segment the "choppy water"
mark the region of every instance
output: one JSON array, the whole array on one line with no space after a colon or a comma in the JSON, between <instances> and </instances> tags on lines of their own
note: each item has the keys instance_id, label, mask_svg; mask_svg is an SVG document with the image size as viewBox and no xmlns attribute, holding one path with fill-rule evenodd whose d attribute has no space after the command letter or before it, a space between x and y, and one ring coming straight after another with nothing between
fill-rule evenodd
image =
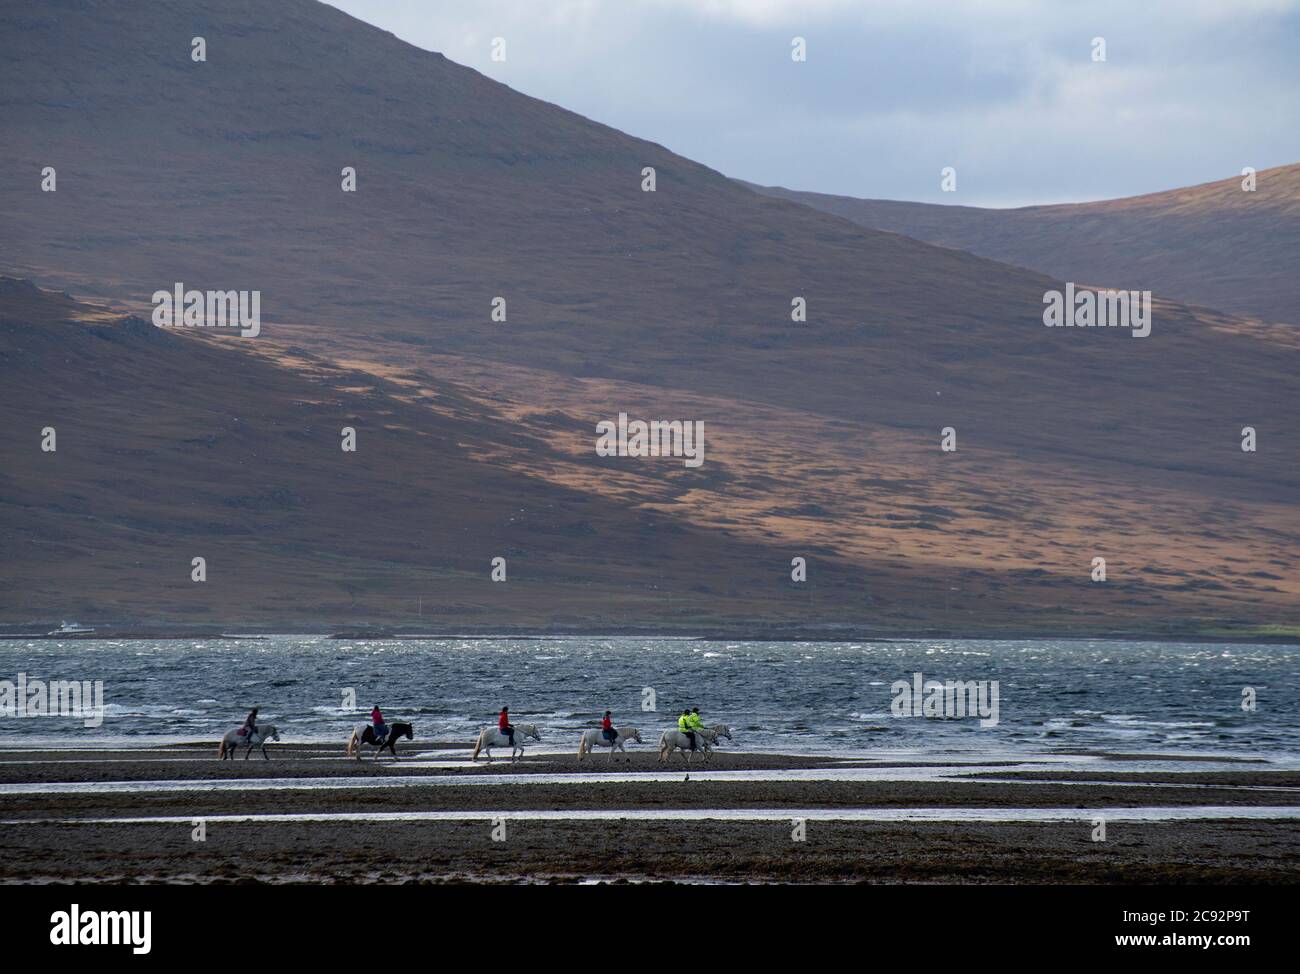
<instances>
[{"instance_id":1,"label":"choppy water","mask_svg":"<svg viewBox=\"0 0 1300 974\"><path fill-rule=\"evenodd\" d=\"M1019 754L1057 749L1300 756L1300 647L1083 641L908 641L888 643L747 643L630 639L343 641L319 637L282 636L255 640L0 641L0 679L103 680L105 707L103 726L88 729L80 719L0 717L0 744L18 746L53 742L147 743L165 740L214 740L258 704L263 721L278 725L284 742L341 741L378 701L389 719L413 722L419 740L466 741L506 703L517 721L539 724L549 745L565 745L609 707L617 724L659 732L683 706L699 706L707 722L731 724L736 748L849 753L890 750L953 755L965 752ZM999 724L985 729L976 719L897 718L891 715L891 683L920 671L927 679L999 681ZM1240 707L1245 686L1259 695L1254 713ZM357 712L342 709L346 688L355 688ZM655 713L642 710L645 688L654 689Z\"/></svg>"}]
</instances>

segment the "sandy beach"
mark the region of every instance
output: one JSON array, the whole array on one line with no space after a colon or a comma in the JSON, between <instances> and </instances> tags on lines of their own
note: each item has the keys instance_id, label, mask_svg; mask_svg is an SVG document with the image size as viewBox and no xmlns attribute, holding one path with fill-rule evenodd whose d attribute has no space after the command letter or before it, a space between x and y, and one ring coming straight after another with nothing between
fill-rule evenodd
<instances>
[{"instance_id":1,"label":"sandy beach","mask_svg":"<svg viewBox=\"0 0 1300 974\"><path fill-rule=\"evenodd\" d=\"M400 761L348 760L339 745L271 745L272 759L218 761L210 744L78 750L3 750L0 755L0 882L311 883L673 881L702 882L900 883L1238 884L1293 883L1300 877L1300 773L1238 758L1172 759L1166 755L1051 753L1029 759L820 757L717 751L707 762L660 764L651 745L612 765L606 752L579 763L573 753L531 752L517 764L469 762L467 745L407 745ZM1097 819L1105 819L1105 839L1096 842Z\"/></svg>"}]
</instances>

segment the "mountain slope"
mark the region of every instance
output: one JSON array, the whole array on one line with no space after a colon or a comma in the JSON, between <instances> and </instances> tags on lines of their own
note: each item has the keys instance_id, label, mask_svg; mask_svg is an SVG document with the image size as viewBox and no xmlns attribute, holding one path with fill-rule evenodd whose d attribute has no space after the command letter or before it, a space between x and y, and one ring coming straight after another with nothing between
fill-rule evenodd
<instances>
[{"instance_id":1,"label":"mountain slope","mask_svg":"<svg viewBox=\"0 0 1300 974\"><path fill-rule=\"evenodd\" d=\"M45 5L46 18L10 16L4 27L4 166L15 175L0 190L11 227L0 246L0 264L40 282L135 302L180 280L192 286L262 290L264 315L274 323L310 323L321 348L356 327L427 350L469 353L558 371L714 391L935 434L944 425L964 425L986 440L1057 451L1118 452L1139 463L1153 461L1146 443L1120 444L1105 431L1128 419L1127 397L1096 392L1155 383L1159 393L1142 406L1175 452L1170 463L1224 466L1210 453L1181 451L1177 427L1209 397L1222 416L1258 416L1292 387L1257 343L1206 330L1184 308L1161 306L1153 340L1135 341L1115 331L1073 336L1041 327L1042 293L1058 283L1036 274L827 218L804 207L763 199L689 160L534 100L309 0L288 0L271 9L249 0L118 5L83 1ZM58 193L37 193L36 173L47 163L61 171ZM338 173L345 164L358 167L359 192L341 193ZM189 61L189 36L207 39L208 62ZM794 296L808 299L808 325L789 321ZM505 326L489 319L497 295L509 302ZM639 189L644 166L658 170L657 192ZM1051 424L1024 423L1025 415L1054 415ZM1221 362L1228 372L1205 374L1205 360Z\"/></svg>"},{"instance_id":2,"label":"mountain slope","mask_svg":"<svg viewBox=\"0 0 1300 974\"><path fill-rule=\"evenodd\" d=\"M308 358L284 365L37 289L29 283L0 277L0 368L11 430L0 450L0 620L72 617L90 621L316 624L363 622L438 625L617 625L655 620L671 590L707 597L722 576L741 584L723 603L714 597L714 624L782 614L769 601L779 591L784 550L673 522L668 516L537 477L509 462L509 454L522 450L540 467L591 466L590 457L572 462L454 383L415 373L384 380ZM846 579L845 567L823 558L819 569L827 586ZM490 580L491 560L506 558L506 582ZM190 579L194 557L207 560L207 581ZM356 452L343 452L341 429L356 429ZM55 451L40 449L46 427L55 429Z\"/></svg>"},{"instance_id":3,"label":"mountain slope","mask_svg":"<svg viewBox=\"0 0 1300 974\"><path fill-rule=\"evenodd\" d=\"M388 370L383 349L358 348L345 366L318 359L300 347L249 355L239 343L156 329L142 321L0 277L0 378L6 391L8 434L0 444L0 622L72 617L100 625L507 627L721 631L734 633L963 631L1175 634L1285 623L1295 599L1294 518L1285 500L1248 503L1207 490L1202 476L1171 475L1153 493L1113 498L1123 467L1057 467L1051 484L1015 456L983 449L945 458L899 434L858 431L840 423L829 440L816 414L588 380L559 383L553 373L458 358L434 359L429 370ZM729 417L700 476L673 462L635 465L592 458L590 431L577 419L611 396L651 415L672 403ZM1098 551L1110 560L1106 586L1088 581L1088 560ZM809 583L790 584L790 557L808 560ZM342 427L357 429L357 452L340 450ZM506 583L490 581L490 562L507 559ZM207 559L207 581L189 577L195 556ZM57 450L41 451L42 430L56 429Z\"/></svg>"},{"instance_id":4,"label":"mountain slope","mask_svg":"<svg viewBox=\"0 0 1300 974\"><path fill-rule=\"evenodd\" d=\"M1257 172L1254 192L1244 191L1242 177L1136 197L1084 204L1037 206L1003 210L853 198L744 184L771 197L794 201L874 229L885 230L1032 269L1062 280L1153 290L1160 297L1278 322L1300 324L1300 195L1300 163Z\"/></svg>"},{"instance_id":5,"label":"mountain slope","mask_svg":"<svg viewBox=\"0 0 1300 974\"><path fill-rule=\"evenodd\" d=\"M537 556L550 589L513 617L552 622L617 618L643 625L788 620L878 623L884 628L1192 631L1294 621L1297 605L1296 334L1160 300L1148 339L1117 329L1044 329L1040 314L1053 278L764 197L672 152L533 99L310 0L199 2L48 0L0 14L1 269L147 316L149 294L173 285L262 291L263 334L255 340L176 333L100 365L101 387L60 386L57 320L40 362L10 359L5 405L23 418L6 432L24 500L0 524L18 557L5 580L11 618L71 593L144 612L158 564L140 557L129 599L107 575L82 574L76 544L102 551L99 530L134 519L133 484L178 478L183 454L161 469L116 440L101 418L137 402L141 438L206 437L248 374L342 376L330 397L374 386L382 396L347 400L358 425L434 430L456 459L452 491L439 488L428 452L397 446L361 495L400 515L349 534L334 526L343 501L320 501L321 518L270 520L247 539L250 574L285 551L313 551L312 561L275 570L297 580L257 612L292 614L296 592L348 585L358 571L408 607L426 569L481 580L484 551L512 544ZM593 456L594 425L619 413L705 422L710 452L703 468ZM110 477L71 494L29 448L53 400L87 425ZM307 435L289 392L264 397L253 436ZM285 448L285 461L259 470L258 482L330 483L319 457ZM535 531L508 510L522 496L526 508L596 504L602 515L571 518ZM26 566L51 530L74 534L39 589ZM183 388L207 418L149 432ZM450 619L494 618L481 599L445 590ZM431 414L418 389L454 389L463 406ZM791 557L818 563L813 591L787 584ZM346 617L354 602L311 595L309 616ZM1105 587L1087 583L1091 557L1104 552L1118 570ZM251 512L274 511L276 490L239 492ZM151 544L185 536L168 507ZM409 533L435 496L444 526ZM1260 451L1240 451L1242 426L1259 428ZM358 192L340 192L341 167L357 167ZM58 169L58 192L40 192L41 167ZM939 451L940 429L958 430L958 453ZM808 323L790 321L791 298L807 298ZM189 60L192 36L206 38L208 61ZM640 191L644 166L657 169L657 192ZM188 348L223 355L185 368ZM494 297L507 298L507 321L490 320ZM232 450L225 465L252 464L248 450Z\"/></svg>"}]
</instances>

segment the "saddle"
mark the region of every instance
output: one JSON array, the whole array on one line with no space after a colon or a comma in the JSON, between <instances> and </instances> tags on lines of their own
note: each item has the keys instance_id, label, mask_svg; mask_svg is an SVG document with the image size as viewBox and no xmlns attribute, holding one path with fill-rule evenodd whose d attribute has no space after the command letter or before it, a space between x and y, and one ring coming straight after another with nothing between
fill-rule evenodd
<instances>
[{"instance_id":1,"label":"saddle","mask_svg":"<svg viewBox=\"0 0 1300 974\"><path fill-rule=\"evenodd\" d=\"M366 726L370 733L372 740L375 744L382 744L386 741L389 731L385 731L382 735L375 731L373 724L371 724Z\"/></svg>"}]
</instances>

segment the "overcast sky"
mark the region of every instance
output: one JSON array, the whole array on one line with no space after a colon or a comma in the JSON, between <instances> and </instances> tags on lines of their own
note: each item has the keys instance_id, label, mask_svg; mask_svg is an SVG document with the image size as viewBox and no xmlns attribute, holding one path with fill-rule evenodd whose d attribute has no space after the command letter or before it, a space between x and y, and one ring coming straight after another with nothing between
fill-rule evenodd
<instances>
[{"instance_id":1,"label":"overcast sky","mask_svg":"<svg viewBox=\"0 0 1300 974\"><path fill-rule=\"evenodd\" d=\"M1300 160L1300 0L1014 0L875 2L871 0L330 0L335 7L525 92L652 141L735 177L794 188L864 197L1000 206L1113 198L1209 181ZM940 192L940 169L957 168L957 193ZM807 40L807 62L791 61L791 38ZM1092 39L1105 38L1106 62L1093 63ZM506 62L490 60L495 37L505 38Z\"/></svg>"}]
</instances>

